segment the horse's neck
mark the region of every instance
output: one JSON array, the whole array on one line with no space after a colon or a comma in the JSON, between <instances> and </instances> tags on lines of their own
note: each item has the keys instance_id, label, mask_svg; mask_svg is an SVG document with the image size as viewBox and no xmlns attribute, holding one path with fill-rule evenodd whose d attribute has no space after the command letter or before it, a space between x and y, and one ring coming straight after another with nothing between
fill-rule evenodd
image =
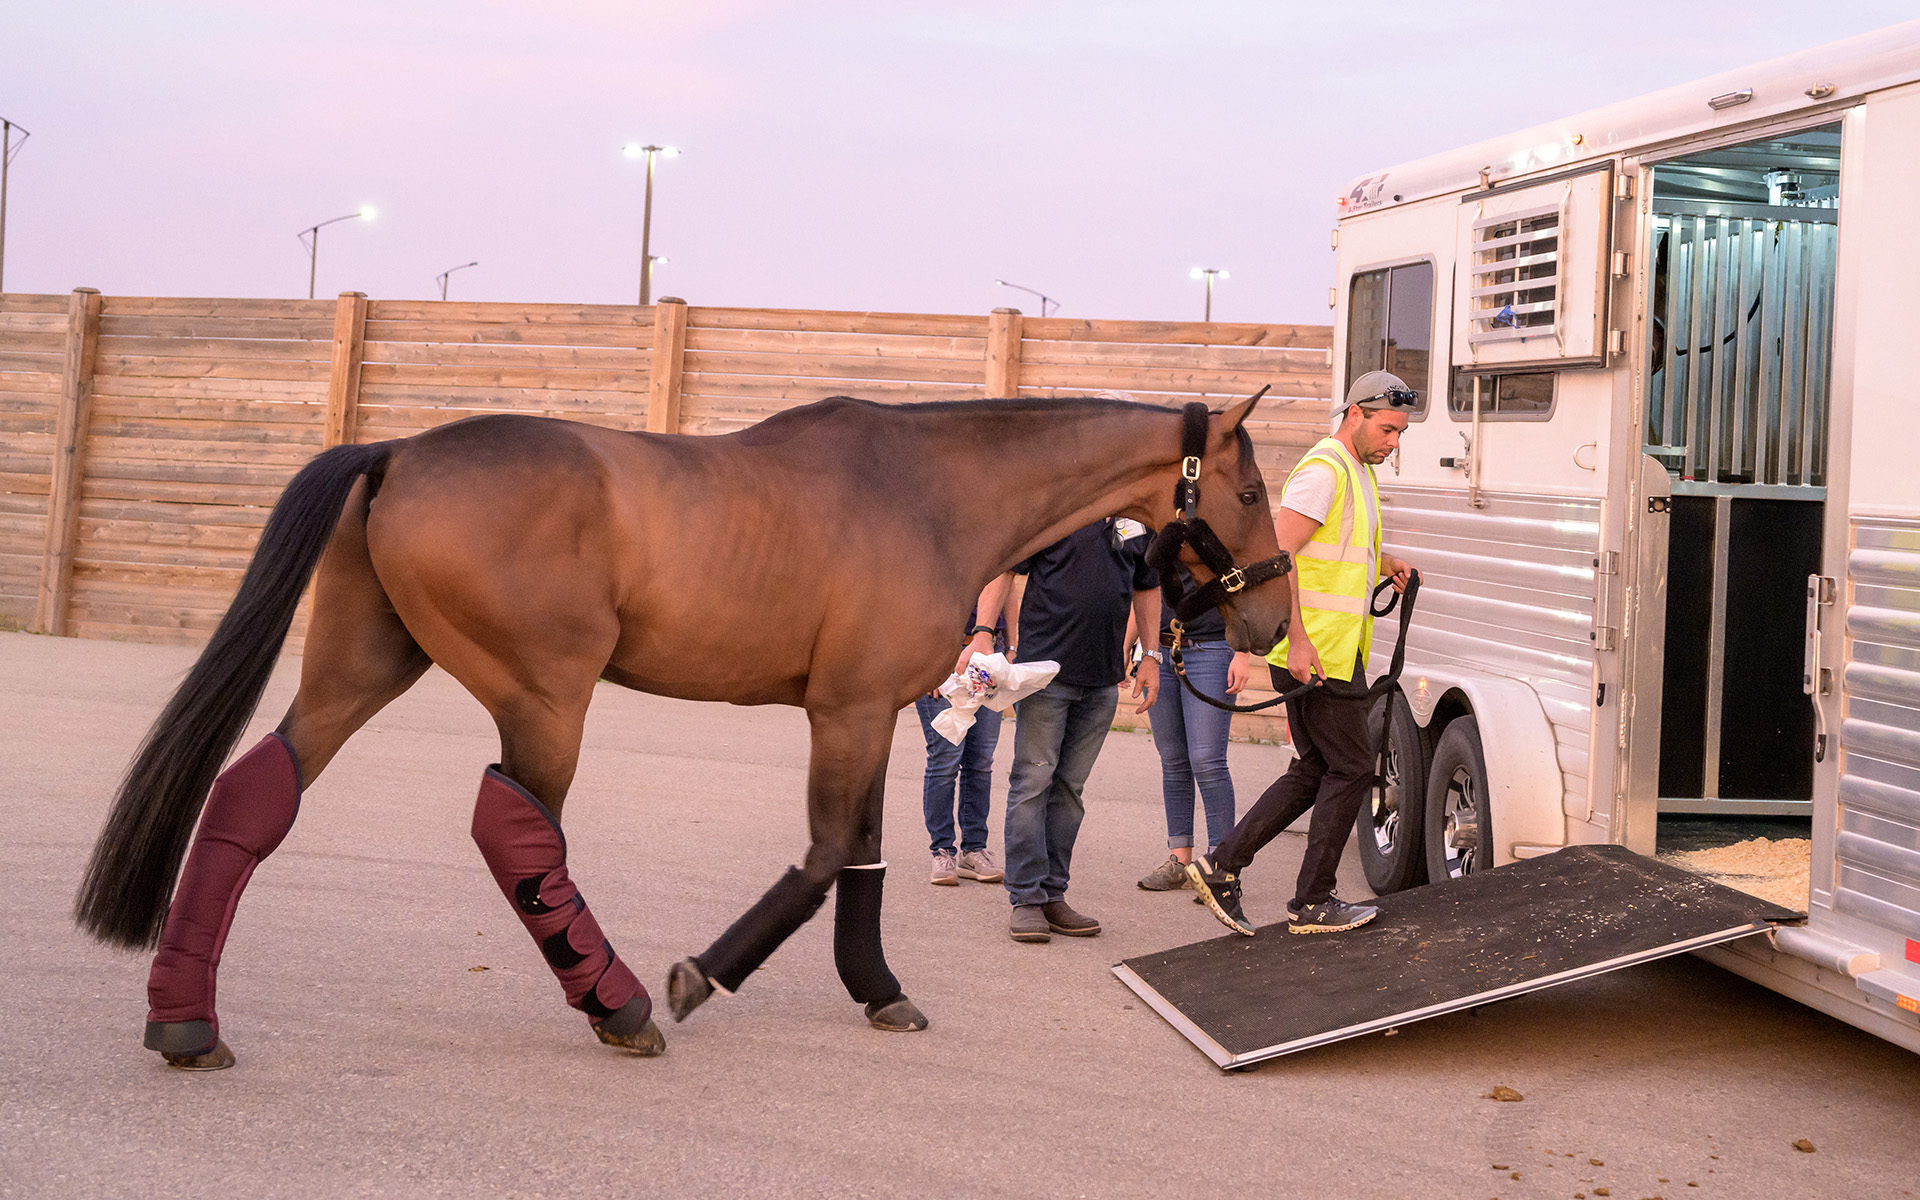
<instances>
[{"instance_id":1,"label":"horse's neck","mask_svg":"<svg viewBox=\"0 0 1920 1200\"><path fill-rule=\"evenodd\" d=\"M969 434L964 451L950 460L964 475L947 494L962 539L991 554L983 570L989 577L1084 526L1107 516L1126 516L1157 526L1171 510L1171 486L1165 470L1179 458L1179 414L1147 408L1134 410L1103 408L1076 411L1064 404L1058 409L1004 414Z\"/></svg>"}]
</instances>

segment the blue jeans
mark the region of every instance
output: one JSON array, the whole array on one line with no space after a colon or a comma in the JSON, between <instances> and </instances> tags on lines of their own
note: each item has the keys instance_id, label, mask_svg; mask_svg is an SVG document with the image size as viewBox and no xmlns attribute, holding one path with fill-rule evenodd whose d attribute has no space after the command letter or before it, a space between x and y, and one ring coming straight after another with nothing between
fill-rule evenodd
<instances>
[{"instance_id":1,"label":"blue jeans","mask_svg":"<svg viewBox=\"0 0 1920 1200\"><path fill-rule=\"evenodd\" d=\"M1150 713L1153 738L1161 760L1169 848L1194 846L1194 797L1196 785L1205 811L1209 847L1218 846L1235 825L1235 795L1226 760L1231 714L1191 697L1170 669L1162 674L1162 685ZM1224 640L1193 643L1182 648L1187 676L1201 692L1225 702L1228 671L1234 652Z\"/></svg>"},{"instance_id":2,"label":"blue jeans","mask_svg":"<svg viewBox=\"0 0 1920 1200\"><path fill-rule=\"evenodd\" d=\"M1005 883L1013 906L1037 905L1064 899L1069 880L1071 855L1084 814L1083 787L1112 724L1118 703L1118 686L1079 687L1056 682L1016 704L1016 736L1004 828Z\"/></svg>"},{"instance_id":3,"label":"blue jeans","mask_svg":"<svg viewBox=\"0 0 1920 1200\"><path fill-rule=\"evenodd\" d=\"M923 784L923 813L933 853L955 852L955 800L958 795L959 850L984 850L987 844L992 762L1001 727L1002 713L983 707L976 710L976 720L958 746L933 729L933 719L951 707L946 697L932 696L918 699L915 705L926 740L927 760Z\"/></svg>"}]
</instances>

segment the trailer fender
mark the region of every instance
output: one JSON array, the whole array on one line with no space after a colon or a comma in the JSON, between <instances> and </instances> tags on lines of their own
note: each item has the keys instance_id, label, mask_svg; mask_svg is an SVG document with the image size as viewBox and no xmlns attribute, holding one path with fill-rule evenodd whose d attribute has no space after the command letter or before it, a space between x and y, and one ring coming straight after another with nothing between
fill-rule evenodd
<instances>
[{"instance_id":1,"label":"trailer fender","mask_svg":"<svg viewBox=\"0 0 1920 1200\"><path fill-rule=\"evenodd\" d=\"M1475 672L1408 667L1402 685L1417 722L1424 728L1462 714L1476 716L1488 777L1488 793L1493 823L1494 866L1504 865L1522 857L1533 857L1565 845L1566 821L1563 806L1564 787L1552 728L1534 690L1524 682Z\"/></svg>"}]
</instances>

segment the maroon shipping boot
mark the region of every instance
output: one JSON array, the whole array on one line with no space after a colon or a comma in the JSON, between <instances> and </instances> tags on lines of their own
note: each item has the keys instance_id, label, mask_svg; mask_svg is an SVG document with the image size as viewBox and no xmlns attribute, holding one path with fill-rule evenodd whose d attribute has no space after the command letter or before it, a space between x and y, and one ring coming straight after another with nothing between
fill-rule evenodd
<instances>
[{"instance_id":1,"label":"maroon shipping boot","mask_svg":"<svg viewBox=\"0 0 1920 1200\"><path fill-rule=\"evenodd\" d=\"M645 989L614 951L567 871L565 838L556 819L543 803L491 765L483 775L471 831L494 877L564 988L568 1004L586 1013L597 1036L607 1044L641 1055L654 1055L664 1050L664 1037L651 1020L651 1001Z\"/></svg>"},{"instance_id":2,"label":"maroon shipping boot","mask_svg":"<svg viewBox=\"0 0 1920 1200\"><path fill-rule=\"evenodd\" d=\"M150 1008L145 1035L145 1047L160 1052L169 1064L188 1070L214 1070L233 1065L233 1054L220 1039L215 1002L216 976L222 952L239 899L256 866L280 844L296 819L300 796L299 770L289 743L274 732L223 772L212 787L174 894L148 983Z\"/></svg>"}]
</instances>

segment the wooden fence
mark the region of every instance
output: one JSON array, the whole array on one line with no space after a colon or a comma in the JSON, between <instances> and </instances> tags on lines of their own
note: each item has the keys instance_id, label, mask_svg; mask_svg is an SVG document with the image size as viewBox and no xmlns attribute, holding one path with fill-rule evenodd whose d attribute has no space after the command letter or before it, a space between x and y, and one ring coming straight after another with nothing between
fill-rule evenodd
<instances>
[{"instance_id":1,"label":"wooden fence","mask_svg":"<svg viewBox=\"0 0 1920 1200\"><path fill-rule=\"evenodd\" d=\"M1146 401L1220 400L1271 384L1273 395L1249 427L1273 485L1326 426L1331 329L1320 326L1031 319L1010 308L979 316L702 308L669 298L651 307L372 301L354 292L329 301L106 297L84 288L68 296L0 295L0 625L72 636L197 643L208 636L233 595L270 507L294 472L325 445L396 438L479 412L539 413L630 429L712 435L744 428L780 410L839 393L886 401L1122 392ZM288 648L300 650L304 615Z\"/></svg>"}]
</instances>

